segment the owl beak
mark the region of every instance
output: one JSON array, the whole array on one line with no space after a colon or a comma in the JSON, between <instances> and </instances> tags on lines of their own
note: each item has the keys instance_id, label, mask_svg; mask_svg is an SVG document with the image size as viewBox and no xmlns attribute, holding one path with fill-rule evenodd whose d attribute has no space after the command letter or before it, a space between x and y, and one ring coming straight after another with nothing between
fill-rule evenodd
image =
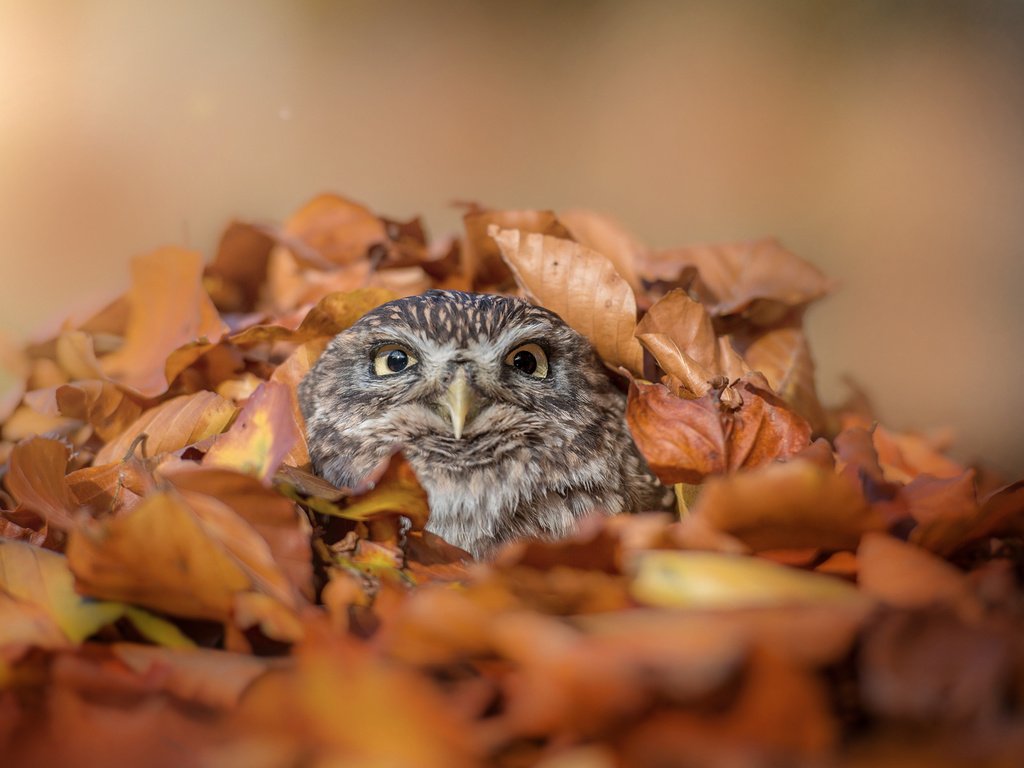
<instances>
[{"instance_id":1,"label":"owl beak","mask_svg":"<svg viewBox=\"0 0 1024 768\"><path fill-rule=\"evenodd\" d=\"M444 396L443 403L447 408L449 413L455 439L461 439L466 419L474 403L475 398L473 390L468 381L465 369L459 368L455 374Z\"/></svg>"}]
</instances>

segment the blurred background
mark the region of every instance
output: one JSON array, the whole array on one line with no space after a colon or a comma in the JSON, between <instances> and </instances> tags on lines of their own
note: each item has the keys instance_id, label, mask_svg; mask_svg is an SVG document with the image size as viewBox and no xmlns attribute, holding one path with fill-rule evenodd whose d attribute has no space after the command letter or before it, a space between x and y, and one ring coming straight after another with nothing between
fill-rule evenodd
<instances>
[{"instance_id":1,"label":"blurred background","mask_svg":"<svg viewBox=\"0 0 1024 768\"><path fill-rule=\"evenodd\" d=\"M702 2L617 2L613 0L386 2L317 0L155 3L124 1L0 0L0 329L26 339L127 286L128 258L166 243L186 244L211 255L221 229L231 217L279 221L316 192L337 191L395 218L422 214L435 237L459 227L452 200L475 200L496 207L587 207L611 214L655 246L775 235L842 283L840 291L810 311L809 326L825 399L842 400L846 373L868 389L887 424L902 428L954 427L958 458L981 458L1016 476L1024 474L1022 333L1024 298L1024 4L1014 0L706 0Z\"/></svg>"}]
</instances>

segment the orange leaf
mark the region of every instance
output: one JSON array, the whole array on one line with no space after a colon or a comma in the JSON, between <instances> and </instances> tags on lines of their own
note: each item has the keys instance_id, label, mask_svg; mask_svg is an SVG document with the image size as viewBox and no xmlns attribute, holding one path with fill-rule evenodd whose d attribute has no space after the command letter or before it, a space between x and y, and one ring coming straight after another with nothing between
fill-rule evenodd
<instances>
[{"instance_id":1,"label":"orange leaf","mask_svg":"<svg viewBox=\"0 0 1024 768\"><path fill-rule=\"evenodd\" d=\"M356 520L369 520L390 514L408 517L414 530L420 530L425 526L429 513L428 496L420 485L410 464L401 454L397 452L363 482L368 490L348 500L339 513L344 518Z\"/></svg>"},{"instance_id":2,"label":"orange leaf","mask_svg":"<svg viewBox=\"0 0 1024 768\"><path fill-rule=\"evenodd\" d=\"M309 523L293 502L263 485L255 478L225 469L189 468L167 472L164 477L191 503L198 497L208 497L229 507L266 541L275 564L285 575L296 591L312 599L312 570Z\"/></svg>"},{"instance_id":3,"label":"orange leaf","mask_svg":"<svg viewBox=\"0 0 1024 768\"><path fill-rule=\"evenodd\" d=\"M814 375L814 363L805 333L800 327L780 327L767 330L748 341L742 339L738 340L738 347L750 369L761 372L773 389L818 431L824 426L825 415L816 390Z\"/></svg>"},{"instance_id":4,"label":"orange leaf","mask_svg":"<svg viewBox=\"0 0 1024 768\"><path fill-rule=\"evenodd\" d=\"M299 440L299 433L293 418L289 392L285 385L271 381L261 385L250 398L229 430L218 438L206 454L202 462L204 466L233 468L243 473L254 476L268 483L283 459Z\"/></svg>"},{"instance_id":5,"label":"orange leaf","mask_svg":"<svg viewBox=\"0 0 1024 768\"><path fill-rule=\"evenodd\" d=\"M714 377L723 376L727 379L738 378L746 368L742 360L727 341L717 337L713 328L710 316L702 305L694 301L681 290L675 288L651 306L636 328L636 337L651 353L663 371L681 382L688 396L701 397L706 394Z\"/></svg>"},{"instance_id":6,"label":"orange leaf","mask_svg":"<svg viewBox=\"0 0 1024 768\"><path fill-rule=\"evenodd\" d=\"M246 689L258 678L267 672L271 665L266 660L218 650L191 648L171 650L164 648L125 643L115 643L110 646L111 652L138 675L183 701L219 709L231 709L238 703Z\"/></svg>"},{"instance_id":7,"label":"orange leaf","mask_svg":"<svg viewBox=\"0 0 1024 768\"><path fill-rule=\"evenodd\" d=\"M891 605L903 608L923 608L942 603L955 607L963 618L975 619L981 616L981 603L971 590L968 580L957 568L924 549L880 533L869 533L864 536L857 553L858 565L858 581L862 591Z\"/></svg>"},{"instance_id":8,"label":"orange leaf","mask_svg":"<svg viewBox=\"0 0 1024 768\"><path fill-rule=\"evenodd\" d=\"M96 455L94 463L98 465L120 461L124 457L134 440L143 433L147 434L146 455L151 457L182 448L222 432L237 412L235 405L213 392L201 391L190 395L183 395L167 401L145 412L116 439L103 447Z\"/></svg>"},{"instance_id":9,"label":"orange leaf","mask_svg":"<svg viewBox=\"0 0 1024 768\"><path fill-rule=\"evenodd\" d=\"M311 369L328 344L328 339L321 337L302 344L282 363L276 368L270 380L286 386L290 396L292 415L299 437L292 449L284 458L284 463L294 467L308 466L310 462L306 437L305 421L300 408L297 391L298 386Z\"/></svg>"},{"instance_id":10,"label":"orange leaf","mask_svg":"<svg viewBox=\"0 0 1024 768\"><path fill-rule=\"evenodd\" d=\"M572 237L552 211L538 210L507 210L501 211L473 209L464 215L463 220L465 231L463 259L464 269L473 287L491 286L501 288L511 283L512 276L508 266L502 258L500 247L491 236L489 231L492 224L504 229L515 229L525 233L535 233L568 239Z\"/></svg>"},{"instance_id":11,"label":"orange leaf","mask_svg":"<svg viewBox=\"0 0 1024 768\"><path fill-rule=\"evenodd\" d=\"M701 299L716 317L741 313L757 325L774 325L790 308L804 305L825 295L832 290L832 284L817 268L788 251L775 239L763 239L755 241L730 244L696 246L657 252L652 258L668 261L680 267L695 266L699 274L697 289Z\"/></svg>"},{"instance_id":12,"label":"orange leaf","mask_svg":"<svg viewBox=\"0 0 1024 768\"><path fill-rule=\"evenodd\" d=\"M654 472L665 483L698 483L708 475L757 466L795 454L809 444L810 428L800 417L792 413L773 395L744 378L734 389L743 402L735 411L719 402L719 395L713 391L698 399L688 400L675 396L664 385L635 381L630 386L626 417L633 438Z\"/></svg>"},{"instance_id":13,"label":"orange leaf","mask_svg":"<svg viewBox=\"0 0 1024 768\"><path fill-rule=\"evenodd\" d=\"M692 518L705 520L709 525L742 541L756 551L808 547L820 547L826 549L854 549L864 533L884 529L885 521L865 501L857 489L844 478L829 470L805 461L793 460L762 467L754 471L710 480L702 490L691 513Z\"/></svg>"},{"instance_id":14,"label":"orange leaf","mask_svg":"<svg viewBox=\"0 0 1024 768\"><path fill-rule=\"evenodd\" d=\"M233 221L225 229L221 236L213 261L206 269L206 275L221 284L230 286L230 293L223 305L218 297L218 307L232 311L251 311L255 309L259 299L262 285L266 278L269 255L274 245L273 237L262 228L248 223Z\"/></svg>"},{"instance_id":15,"label":"orange leaf","mask_svg":"<svg viewBox=\"0 0 1024 768\"><path fill-rule=\"evenodd\" d=\"M572 238L583 245L602 254L611 261L616 271L630 286L636 295L641 295L641 285L636 268L637 263L644 259L648 252L648 248L618 222L609 216L585 209L570 209L559 213L558 218L567 228Z\"/></svg>"},{"instance_id":16,"label":"orange leaf","mask_svg":"<svg viewBox=\"0 0 1024 768\"><path fill-rule=\"evenodd\" d=\"M900 490L900 496L907 503L909 514L918 523L908 538L914 544L944 557L950 556L962 545L973 538L974 529L978 527L980 510L975 489L975 470L967 470L962 475L952 478L937 478L927 475L920 475Z\"/></svg>"},{"instance_id":17,"label":"orange leaf","mask_svg":"<svg viewBox=\"0 0 1024 768\"><path fill-rule=\"evenodd\" d=\"M599 253L572 241L513 229L495 229L490 231L521 288L532 301L555 312L569 325L590 340L605 364L614 369L622 366L639 377L643 372L643 349L634 336L636 325L636 300L628 284L615 270L610 261Z\"/></svg>"},{"instance_id":18,"label":"orange leaf","mask_svg":"<svg viewBox=\"0 0 1024 768\"><path fill-rule=\"evenodd\" d=\"M230 342L238 346L244 346L277 341L303 342L320 337L332 337L349 327L365 314L377 306L395 298L393 293L382 288L367 288L351 291L335 291L323 297L311 308L295 330L279 325L255 325L230 336Z\"/></svg>"},{"instance_id":19,"label":"orange leaf","mask_svg":"<svg viewBox=\"0 0 1024 768\"><path fill-rule=\"evenodd\" d=\"M251 588L251 579L221 544L207 534L199 517L178 494L159 492L148 497L135 509L122 516L105 522L91 521L72 532L67 547L68 561L83 592L93 596L129 602L175 615L224 621L230 616L235 593Z\"/></svg>"},{"instance_id":20,"label":"orange leaf","mask_svg":"<svg viewBox=\"0 0 1024 768\"><path fill-rule=\"evenodd\" d=\"M29 512L37 515L61 530L68 530L73 524L72 514L81 507L64 478L70 454L69 448L61 441L38 437L22 441L12 450L8 472L5 478L6 488L19 503L17 512Z\"/></svg>"},{"instance_id":21,"label":"orange leaf","mask_svg":"<svg viewBox=\"0 0 1024 768\"><path fill-rule=\"evenodd\" d=\"M217 340L228 330L202 286L202 257L199 253L173 248L165 248L132 261L132 285L128 294L131 310L124 346L101 359L102 370L109 377L149 398L167 391L168 382L165 376L165 364L168 357L178 347L203 337Z\"/></svg>"},{"instance_id":22,"label":"orange leaf","mask_svg":"<svg viewBox=\"0 0 1024 768\"><path fill-rule=\"evenodd\" d=\"M365 258L371 246L387 241L386 229L383 222L365 206L335 194L321 194L306 203L287 220L279 237L279 241L285 244L299 259L320 267L324 267L324 262L345 265Z\"/></svg>"},{"instance_id":23,"label":"orange leaf","mask_svg":"<svg viewBox=\"0 0 1024 768\"><path fill-rule=\"evenodd\" d=\"M67 384L57 387L54 392L56 407L63 416L78 419L92 425L99 437L108 441L114 439L139 417L142 411L141 406L110 381L96 380L85 380Z\"/></svg>"}]
</instances>

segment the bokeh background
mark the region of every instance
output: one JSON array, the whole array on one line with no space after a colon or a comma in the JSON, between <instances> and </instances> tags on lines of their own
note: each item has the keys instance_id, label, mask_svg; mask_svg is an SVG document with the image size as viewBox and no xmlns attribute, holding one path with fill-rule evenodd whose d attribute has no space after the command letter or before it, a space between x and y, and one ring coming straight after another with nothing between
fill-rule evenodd
<instances>
[{"instance_id":1,"label":"bokeh background","mask_svg":"<svg viewBox=\"0 0 1024 768\"><path fill-rule=\"evenodd\" d=\"M809 323L823 394L833 402L844 397L843 375L852 375L872 395L886 423L899 427L954 427L959 458L981 458L1014 475L1024 474L1022 333L1024 298L1024 4L1014 0L715 0L680 2L286 1L146 3L123 1L0 0L0 329L27 339L63 316L124 290L129 257L167 243L186 244L211 255L221 228L231 217L278 221L316 192L336 190L395 218L423 214L433 235L456 230L460 216L449 202L468 199L499 207L590 207L613 215L654 246L774 235L841 282L841 291L810 311Z\"/></svg>"}]
</instances>

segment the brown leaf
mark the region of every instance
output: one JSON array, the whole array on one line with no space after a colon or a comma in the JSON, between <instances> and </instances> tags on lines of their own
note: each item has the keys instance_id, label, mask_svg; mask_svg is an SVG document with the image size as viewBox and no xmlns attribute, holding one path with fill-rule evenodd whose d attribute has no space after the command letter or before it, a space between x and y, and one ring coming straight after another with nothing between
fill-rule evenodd
<instances>
[{"instance_id":1,"label":"brown leaf","mask_svg":"<svg viewBox=\"0 0 1024 768\"><path fill-rule=\"evenodd\" d=\"M212 279L217 283L211 292L218 307L227 311L251 311L255 309L260 297L261 288L266 278L269 255L274 245L274 238L263 228L244 222L232 221L225 229L221 236L214 259L205 271L207 278L204 282L209 286Z\"/></svg>"},{"instance_id":2,"label":"brown leaf","mask_svg":"<svg viewBox=\"0 0 1024 768\"><path fill-rule=\"evenodd\" d=\"M332 337L349 327L365 314L380 305L395 298L394 294L382 288L367 288L346 292L332 292L323 297L310 309L297 328L293 329L280 325L264 324L252 326L229 336L229 342L243 347L257 344L284 341L299 343L322 337Z\"/></svg>"},{"instance_id":3,"label":"brown leaf","mask_svg":"<svg viewBox=\"0 0 1024 768\"><path fill-rule=\"evenodd\" d=\"M277 367L271 377L271 381L281 383L287 387L292 405L292 417L298 431L299 439L284 459L285 464L296 467L309 467L310 461L306 436L305 422L298 400L297 388L316 362L329 342L326 338L321 337L302 344L282 363Z\"/></svg>"},{"instance_id":4,"label":"brown leaf","mask_svg":"<svg viewBox=\"0 0 1024 768\"><path fill-rule=\"evenodd\" d=\"M415 531L424 528L429 515L428 496L420 485L410 464L401 454L397 453L384 462L364 481L365 491L348 499L338 514L346 519L357 520L371 520L385 516L403 516L410 520Z\"/></svg>"},{"instance_id":5,"label":"brown leaf","mask_svg":"<svg viewBox=\"0 0 1024 768\"><path fill-rule=\"evenodd\" d=\"M876 716L929 724L986 724L986 729L1003 718L1005 703L1013 697L1010 688L1013 677L1013 639L1008 632L989 626L966 625L948 612L901 613L887 615L865 635L861 657L861 684L866 710Z\"/></svg>"},{"instance_id":6,"label":"brown leaf","mask_svg":"<svg viewBox=\"0 0 1024 768\"><path fill-rule=\"evenodd\" d=\"M636 325L636 300L629 286L616 272L610 261L600 254L573 241L511 229L495 229L490 231L521 288L532 301L555 312L569 325L589 339L606 365L614 369L622 367L640 377L643 373L643 349L634 336Z\"/></svg>"},{"instance_id":7,"label":"brown leaf","mask_svg":"<svg viewBox=\"0 0 1024 768\"><path fill-rule=\"evenodd\" d=\"M309 523L292 501L267 488L254 478L224 469L191 468L164 473L166 478L190 503L198 496L207 496L229 507L266 541L276 567L281 569L298 594L312 600L312 570Z\"/></svg>"},{"instance_id":8,"label":"brown leaf","mask_svg":"<svg viewBox=\"0 0 1024 768\"><path fill-rule=\"evenodd\" d=\"M38 605L14 599L0 589L0 665L5 666L32 648L53 649L71 646L69 639L46 610ZM3 552L3 540L0 540L0 552Z\"/></svg>"},{"instance_id":9,"label":"brown leaf","mask_svg":"<svg viewBox=\"0 0 1024 768\"><path fill-rule=\"evenodd\" d=\"M759 371L765 376L773 390L783 398L793 409L807 420L816 432L821 431L825 424L825 415L817 393L814 375L815 368L806 336L799 326L786 326L765 330L752 338L737 338L737 347L751 370Z\"/></svg>"},{"instance_id":10,"label":"brown leaf","mask_svg":"<svg viewBox=\"0 0 1024 768\"><path fill-rule=\"evenodd\" d=\"M514 229L526 233L535 233L565 239L571 239L570 233L551 211L537 210L519 210L501 211L473 208L463 216L465 232L463 254L463 267L473 287L491 286L499 288L512 284L512 275L508 266L503 259L499 244L489 235L492 224L504 229Z\"/></svg>"},{"instance_id":11,"label":"brown leaf","mask_svg":"<svg viewBox=\"0 0 1024 768\"><path fill-rule=\"evenodd\" d=\"M663 709L643 719L623 738L622 751L623 764L629 766L666 765L798 765L824 763L840 739L840 727L831 713L828 693L819 679L778 655L762 652L754 654L740 688L729 707L722 709L711 707L696 711Z\"/></svg>"},{"instance_id":12,"label":"brown leaf","mask_svg":"<svg viewBox=\"0 0 1024 768\"><path fill-rule=\"evenodd\" d=\"M113 515L132 508L156 486L151 472L144 461L134 454L126 460L113 463L86 467L67 474L66 481L81 506L88 507L95 516L106 515Z\"/></svg>"},{"instance_id":13,"label":"brown leaf","mask_svg":"<svg viewBox=\"0 0 1024 768\"><path fill-rule=\"evenodd\" d=\"M644 259L648 251L647 247L617 221L607 215L584 209L570 209L558 213L558 218L567 228L571 238L585 246L603 255L611 261L616 271L630 286L636 295L640 296L642 289L636 266L639 262ZM551 231L544 234L556 234Z\"/></svg>"},{"instance_id":14,"label":"brown leaf","mask_svg":"<svg viewBox=\"0 0 1024 768\"><path fill-rule=\"evenodd\" d=\"M977 619L981 612L981 606L964 574L952 565L921 548L880 533L869 533L864 536L858 549L858 582L863 591L888 604L903 608L927 608L938 604L954 607L964 619Z\"/></svg>"},{"instance_id":15,"label":"brown leaf","mask_svg":"<svg viewBox=\"0 0 1024 768\"><path fill-rule=\"evenodd\" d=\"M155 456L182 448L222 432L234 417L237 410L233 403L212 392L202 391L189 395L183 395L167 401L147 411L127 428L117 439L104 446L96 455L94 462L98 465L120 461L138 436L144 433L148 436L145 447L146 456Z\"/></svg>"},{"instance_id":16,"label":"brown leaf","mask_svg":"<svg viewBox=\"0 0 1024 768\"><path fill-rule=\"evenodd\" d=\"M309 201L291 216L283 226L279 239L301 260L322 268L324 262L342 265L350 264L366 257L370 248L387 240L385 224L365 206L334 194L321 194Z\"/></svg>"},{"instance_id":17,"label":"brown leaf","mask_svg":"<svg viewBox=\"0 0 1024 768\"><path fill-rule=\"evenodd\" d=\"M299 439L299 432L293 416L291 398L286 385L271 381L262 384L250 398L228 431L217 438L203 459L203 466L232 468L242 473L251 475L268 484L285 456L293 449Z\"/></svg>"},{"instance_id":18,"label":"brown leaf","mask_svg":"<svg viewBox=\"0 0 1024 768\"><path fill-rule=\"evenodd\" d=\"M850 416L843 419L843 427L847 429L853 427L870 431L873 445L886 482L907 483L921 473L943 478L960 476L966 468L942 454L943 441L920 434L910 432L902 433L891 430L879 424L875 426L863 416Z\"/></svg>"},{"instance_id":19,"label":"brown leaf","mask_svg":"<svg viewBox=\"0 0 1024 768\"><path fill-rule=\"evenodd\" d=\"M815 267L786 250L776 239L764 239L754 241L730 244L696 246L657 252L654 257L681 267L695 265L699 274L697 287L702 303L706 304L714 316L741 314L756 325L773 325L793 307L801 306L824 296L832 290L832 283Z\"/></svg>"},{"instance_id":20,"label":"brown leaf","mask_svg":"<svg viewBox=\"0 0 1024 768\"><path fill-rule=\"evenodd\" d=\"M683 290L675 289L664 296L651 307L637 326L636 337L651 353L662 370L682 383L687 397L702 397L710 388L712 379L724 376L727 380L739 377L747 367L726 340L720 339L715 334L710 317L703 306L689 298Z\"/></svg>"},{"instance_id":21,"label":"brown leaf","mask_svg":"<svg viewBox=\"0 0 1024 768\"><path fill-rule=\"evenodd\" d=\"M641 552L634 564L635 571L630 591L637 601L645 605L667 608L704 608L727 609L824 603L863 602L863 598L853 586L842 580L777 564L758 558L706 552L663 551Z\"/></svg>"},{"instance_id":22,"label":"brown leaf","mask_svg":"<svg viewBox=\"0 0 1024 768\"><path fill-rule=\"evenodd\" d=\"M69 563L83 592L93 596L133 603L174 615L223 621L229 618L235 593L251 588L252 581L237 561L224 550L222 543L210 537L196 514L177 493L160 492L150 496L134 510L120 517L104 522L90 521L72 532L66 549Z\"/></svg>"},{"instance_id":23,"label":"brown leaf","mask_svg":"<svg viewBox=\"0 0 1024 768\"><path fill-rule=\"evenodd\" d=\"M184 701L218 709L229 709L237 705L246 689L272 667L266 660L223 651L197 648L171 650L164 648L117 642L109 647L113 655L157 690L165 691Z\"/></svg>"},{"instance_id":24,"label":"brown leaf","mask_svg":"<svg viewBox=\"0 0 1024 768\"><path fill-rule=\"evenodd\" d=\"M698 483L706 476L725 472L729 466L721 420L719 404L709 395L698 399L688 400L673 395L666 386L634 380L631 384L627 403L626 418L632 437L653 472L665 483Z\"/></svg>"},{"instance_id":25,"label":"brown leaf","mask_svg":"<svg viewBox=\"0 0 1024 768\"><path fill-rule=\"evenodd\" d=\"M217 341L228 330L202 285L202 257L199 253L173 248L164 248L148 255L135 258L132 263L132 285L128 294L131 311L123 347L101 359L102 369L109 378L150 398L165 392L169 383L165 376L165 364L169 355L180 346L204 337Z\"/></svg>"},{"instance_id":26,"label":"brown leaf","mask_svg":"<svg viewBox=\"0 0 1024 768\"><path fill-rule=\"evenodd\" d=\"M967 542L978 537L977 532L980 527L980 510L975 489L975 470L968 470L958 477L942 479L921 474L900 490L901 497L906 502L910 516L918 523L908 538L911 542L944 557L948 557Z\"/></svg>"},{"instance_id":27,"label":"brown leaf","mask_svg":"<svg viewBox=\"0 0 1024 768\"><path fill-rule=\"evenodd\" d=\"M700 399L688 400L674 396L665 386L636 381L631 384L626 416L634 440L653 471L665 483L699 483L708 475L758 466L794 454L809 445L810 428L800 417L789 411L778 398L745 378L733 388L742 400L741 406L734 411L718 401L719 395L713 390Z\"/></svg>"},{"instance_id":28,"label":"brown leaf","mask_svg":"<svg viewBox=\"0 0 1024 768\"><path fill-rule=\"evenodd\" d=\"M139 417L143 408L122 390L109 381L99 380L84 380L62 385L53 390L53 396L56 408L61 415L83 421L91 424L100 438L106 441L114 439Z\"/></svg>"},{"instance_id":29,"label":"brown leaf","mask_svg":"<svg viewBox=\"0 0 1024 768\"><path fill-rule=\"evenodd\" d=\"M61 441L36 437L21 442L13 449L10 459L9 470L5 478L5 486L19 504L14 518L18 523L18 516L30 513L38 516L57 528L66 531L73 526L73 514L81 507L64 478L71 450Z\"/></svg>"},{"instance_id":30,"label":"brown leaf","mask_svg":"<svg viewBox=\"0 0 1024 768\"><path fill-rule=\"evenodd\" d=\"M833 472L805 461L792 460L766 466L750 472L710 480L702 490L692 512L692 517L704 519L709 525L742 541L756 551L806 547L819 547L829 550L854 549L865 533L884 529L885 521L869 506L853 485Z\"/></svg>"}]
</instances>

